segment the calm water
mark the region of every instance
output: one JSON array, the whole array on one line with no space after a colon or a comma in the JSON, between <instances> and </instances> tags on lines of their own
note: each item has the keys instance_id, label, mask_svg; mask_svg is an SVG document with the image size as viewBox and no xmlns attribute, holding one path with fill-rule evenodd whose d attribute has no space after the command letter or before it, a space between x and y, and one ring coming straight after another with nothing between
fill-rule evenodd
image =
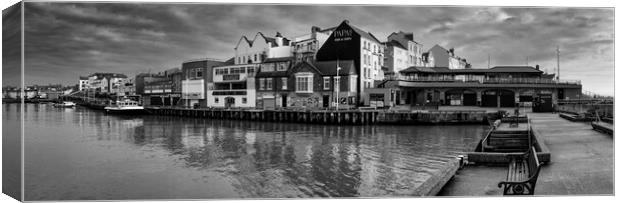
<instances>
[{"instance_id":1,"label":"calm water","mask_svg":"<svg viewBox=\"0 0 620 203\"><path fill-rule=\"evenodd\" d=\"M465 151L471 150L483 133L485 126L332 126L236 121L227 121L157 116L116 116L83 108L67 109L54 108L50 105L26 104L25 109L25 200L94 199L147 199L170 198L192 199L201 198L245 198L357 196L392 196L415 195L414 191L421 183L444 167L446 161ZM3 123L14 120L19 109L16 104L3 104Z\"/></svg>"}]
</instances>

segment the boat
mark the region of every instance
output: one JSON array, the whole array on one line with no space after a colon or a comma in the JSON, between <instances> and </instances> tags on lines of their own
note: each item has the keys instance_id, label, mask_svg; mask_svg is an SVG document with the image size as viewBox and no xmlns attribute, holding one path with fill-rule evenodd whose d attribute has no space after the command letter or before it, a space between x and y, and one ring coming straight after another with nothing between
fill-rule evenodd
<instances>
[{"instance_id":1,"label":"boat","mask_svg":"<svg viewBox=\"0 0 620 203\"><path fill-rule=\"evenodd\" d=\"M140 105L137 101L135 101L128 99L117 101L113 104L109 105L104 108L105 111L109 113L113 113L132 114L137 114L144 113L145 111L144 107Z\"/></svg>"},{"instance_id":2,"label":"boat","mask_svg":"<svg viewBox=\"0 0 620 203\"><path fill-rule=\"evenodd\" d=\"M54 103L53 105L54 107L63 108L71 108L75 107L76 104L73 102L68 101L64 101L61 103Z\"/></svg>"}]
</instances>

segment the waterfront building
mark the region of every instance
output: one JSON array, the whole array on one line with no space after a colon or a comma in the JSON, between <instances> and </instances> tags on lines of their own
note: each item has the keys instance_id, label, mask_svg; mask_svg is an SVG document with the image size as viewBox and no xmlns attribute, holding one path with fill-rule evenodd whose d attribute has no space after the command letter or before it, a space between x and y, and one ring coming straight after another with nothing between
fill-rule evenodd
<instances>
[{"instance_id":1,"label":"waterfront building","mask_svg":"<svg viewBox=\"0 0 620 203\"><path fill-rule=\"evenodd\" d=\"M134 96L136 95L136 91L135 87L134 78L128 78L117 78L113 79L111 83L112 85L111 91L110 93L116 96Z\"/></svg>"},{"instance_id":2,"label":"waterfront building","mask_svg":"<svg viewBox=\"0 0 620 203\"><path fill-rule=\"evenodd\" d=\"M390 75L399 74L400 71L412 66L424 66L424 62L422 59L422 53L423 45L415 41L414 40L413 33L407 33L400 31L399 32L395 32L389 35L387 41L383 43L385 51L384 56L384 65L386 68L385 74Z\"/></svg>"},{"instance_id":3,"label":"waterfront building","mask_svg":"<svg viewBox=\"0 0 620 203\"><path fill-rule=\"evenodd\" d=\"M254 77L260 66L260 63L249 63L247 64L239 64L215 67L213 67L213 82L208 83L207 92L207 107L224 108L252 108L256 106L256 98L255 79Z\"/></svg>"},{"instance_id":4,"label":"waterfront building","mask_svg":"<svg viewBox=\"0 0 620 203\"><path fill-rule=\"evenodd\" d=\"M327 40L319 50L316 55L316 61L339 61L352 60L357 73L360 73L355 86L357 95L355 102L359 102L361 97L367 88L374 88L377 82L383 80L384 74L382 69L383 63L383 47L380 41L372 34L356 27L350 24L348 20L344 20L340 25L336 27ZM357 105L364 105L362 103Z\"/></svg>"},{"instance_id":5,"label":"waterfront building","mask_svg":"<svg viewBox=\"0 0 620 203\"><path fill-rule=\"evenodd\" d=\"M148 82L144 84L143 103L144 106L173 106L182 105L181 99L182 89L182 82L183 72L179 68L175 68L166 71L163 73L164 79Z\"/></svg>"},{"instance_id":6,"label":"waterfront building","mask_svg":"<svg viewBox=\"0 0 620 203\"><path fill-rule=\"evenodd\" d=\"M89 87L88 83L89 81L88 77L84 76L79 76L78 85L78 91L83 91L84 89L88 89Z\"/></svg>"},{"instance_id":7,"label":"waterfront building","mask_svg":"<svg viewBox=\"0 0 620 203\"><path fill-rule=\"evenodd\" d=\"M466 59L460 57L455 55L454 47L448 50L439 45L435 45L427 52L432 56L434 61L433 65L429 65L426 67L447 67L450 69L460 69L471 68L471 65L467 63Z\"/></svg>"},{"instance_id":8,"label":"waterfront building","mask_svg":"<svg viewBox=\"0 0 620 203\"><path fill-rule=\"evenodd\" d=\"M333 31L336 27L326 29L322 29L316 26L312 26L310 34L305 34L294 38L292 44L293 48L293 52L295 59L295 63L298 63L302 61L314 61L316 58L316 53L319 49L329 37Z\"/></svg>"},{"instance_id":9,"label":"waterfront building","mask_svg":"<svg viewBox=\"0 0 620 203\"><path fill-rule=\"evenodd\" d=\"M288 96L292 86L289 85L289 71L297 59L296 57L283 57L281 58L268 58L261 64L259 70L255 76L256 98L256 107L263 109L270 109L286 107L288 106Z\"/></svg>"},{"instance_id":10,"label":"waterfront building","mask_svg":"<svg viewBox=\"0 0 620 203\"><path fill-rule=\"evenodd\" d=\"M284 107L289 108L317 109L324 108L335 107L337 102L339 102L339 108L351 108L356 106L358 74L353 60L338 61L327 61L315 62L303 61L294 65L288 70L283 69L273 71L269 70L264 72L262 67L256 78L257 94L257 107L265 109L280 108ZM273 64L286 64L283 62L277 62ZM340 71L337 74L338 66Z\"/></svg>"},{"instance_id":11,"label":"waterfront building","mask_svg":"<svg viewBox=\"0 0 620 203\"><path fill-rule=\"evenodd\" d=\"M127 79L127 76L123 74L115 73L95 73L88 76L88 89L94 91L95 93L99 93L108 94L112 93L112 89L114 86L118 86L122 83Z\"/></svg>"},{"instance_id":12,"label":"waterfront building","mask_svg":"<svg viewBox=\"0 0 620 203\"><path fill-rule=\"evenodd\" d=\"M548 105L557 104L557 99L578 99L582 87L579 81L572 81L549 79L538 67L524 66L497 66L489 69L450 69L446 67L411 67L401 71L401 76L388 78L379 85L382 91L376 90L370 97L388 104L412 106L433 105L477 106L488 107L514 107L517 103L521 106L530 106L534 100L545 100Z\"/></svg>"},{"instance_id":13,"label":"waterfront building","mask_svg":"<svg viewBox=\"0 0 620 203\"><path fill-rule=\"evenodd\" d=\"M232 59L227 61L215 59L198 59L186 61L182 63L182 94L183 105L190 108L199 107L205 107L209 105L207 100L210 95L206 95L208 88L208 84L213 82L213 68L216 66L220 66L232 63Z\"/></svg>"}]
</instances>

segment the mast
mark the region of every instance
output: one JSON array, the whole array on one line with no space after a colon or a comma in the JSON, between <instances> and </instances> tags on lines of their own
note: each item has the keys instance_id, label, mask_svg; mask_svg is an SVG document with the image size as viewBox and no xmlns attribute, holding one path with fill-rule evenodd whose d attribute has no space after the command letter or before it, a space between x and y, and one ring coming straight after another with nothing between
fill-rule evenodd
<instances>
[{"instance_id":1,"label":"mast","mask_svg":"<svg viewBox=\"0 0 620 203\"><path fill-rule=\"evenodd\" d=\"M559 44L556 49L557 57L557 78L559 81L560 77L560 53Z\"/></svg>"}]
</instances>

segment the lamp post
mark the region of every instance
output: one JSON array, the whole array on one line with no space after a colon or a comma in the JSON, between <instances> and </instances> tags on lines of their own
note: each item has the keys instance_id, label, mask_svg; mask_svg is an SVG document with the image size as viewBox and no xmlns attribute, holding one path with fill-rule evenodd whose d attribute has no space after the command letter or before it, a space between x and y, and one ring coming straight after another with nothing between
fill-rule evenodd
<instances>
[{"instance_id":1,"label":"lamp post","mask_svg":"<svg viewBox=\"0 0 620 203\"><path fill-rule=\"evenodd\" d=\"M337 83L335 80L335 85L334 83L336 94L336 98L335 96L336 102L336 111L340 110L339 109L339 99L340 83L339 72L341 69L339 65L339 61L337 58L337 76L336 74Z\"/></svg>"}]
</instances>

